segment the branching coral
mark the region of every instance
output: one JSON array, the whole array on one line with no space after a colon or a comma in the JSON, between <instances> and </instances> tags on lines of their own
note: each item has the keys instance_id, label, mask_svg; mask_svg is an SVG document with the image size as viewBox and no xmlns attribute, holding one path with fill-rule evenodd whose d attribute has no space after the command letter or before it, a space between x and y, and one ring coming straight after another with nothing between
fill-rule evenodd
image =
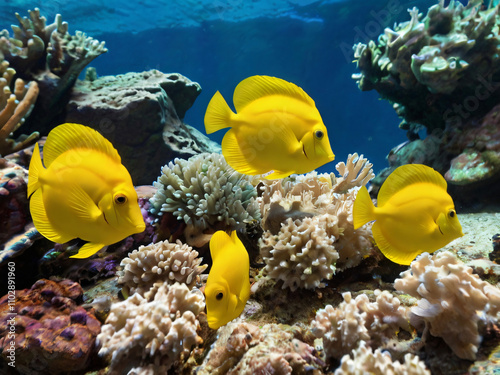
<instances>
[{"instance_id":1,"label":"branching coral","mask_svg":"<svg viewBox=\"0 0 500 375\"><path fill-rule=\"evenodd\" d=\"M384 352L380 349L373 350L362 341L359 347L353 351L352 356L346 354L342 359L340 366L334 373L336 375L362 375L366 374L381 375L391 374L396 375L430 375L431 373L426 367L424 363L416 356L409 353L405 355L403 364L397 361L393 362L391 356L388 352Z\"/></svg>"},{"instance_id":2,"label":"branching coral","mask_svg":"<svg viewBox=\"0 0 500 375\"><path fill-rule=\"evenodd\" d=\"M196 317L205 307L203 294L198 290L190 291L186 285L177 283L172 285L164 284L159 287L153 298L149 300L136 293L126 300L111 305L111 311L96 340L100 346L99 355L111 361L109 374L122 374L135 367L146 367L153 364L156 370L160 368L167 370L180 360L187 356L194 345L200 344L202 340L198 335L199 323Z\"/></svg>"},{"instance_id":3,"label":"branching coral","mask_svg":"<svg viewBox=\"0 0 500 375\"><path fill-rule=\"evenodd\" d=\"M123 269L118 280L118 284L124 284L124 287L128 289L128 294L138 293L142 295L150 289L155 282L162 281L172 283L178 282L186 284L190 289L194 286L201 273L206 269L207 265L199 266L203 258L198 258L198 252L194 250L189 246L178 241L175 243L163 242L142 246L130 253L128 257L123 259L120 265Z\"/></svg>"},{"instance_id":4,"label":"branching coral","mask_svg":"<svg viewBox=\"0 0 500 375\"><path fill-rule=\"evenodd\" d=\"M0 155L5 155L20 150L39 136L36 131L29 136L22 136L15 140L8 138L11 133L18 129L29 115L34 106L38 96L39 90L37 82L33 81L27 84L21 78L17 78L14 83L14 92L11 91L11 87L16 71L9 67L8 61L1 61L0 68Z\"/></svg>"},{"instance_id":5,"label":"branching coral","mask_svg":"<svg viewBox=\"0 0 500 375\"><path fill-rule=\"evenodd\" d=\"M419 299L418 304L411 309L412 323L416 327L420 326L419 322L424 322L431 335L442 338L458 357L471 360L475 359L481 339L480 326L484 327L487 323L495 320L500 308L500 290L474 275L472 269L461 262L450 252L440 252L432 256L427 253L423 253L411 264L411 268L401 274L402 278L395 280L396 289Z\"/></svg>"},{"instance_id":6,"label":"branching coral","mask_svg":"<svg viewBox=\"0 0 500 375\"><path fill-rule=\"evenodd\" d=\"M253 324L245 323L231 323L220 329L218 338L209 354L196 372L198 375L211 374L282 374L303 373L316 370L321 366L322 362L315 355L314 348L298 339L294 338L293 334L287 330L287 326L279 326L275 324L267 324L259 328Z\"/></svg>"},{"instance_id":7,"label":"branching coral","mask_svg":"<svg viewBox=\"0 0 500 375\"><path fill-rule=\"evenodd\" d=\"M186 230L190 235L186 237L186 243L195 246L201 246L210 239L204 235L207 231L210 235L218 229L233 230L244 227L246 223L260 218L259 208L255 199L257 194L255 188L249 183L249 177L237 173L227 164L222 155L213 153L204 153L192 157L187 160L176 159L163 167L162 174L154 184L158 189L151 201L153 214L160 215L171 212L179 220L183 220L187 226Z\"/></svg>"},{"instance_id":8,"label":"branching coral","mask_svg":"<svg viewBox=\"0 0 500 375\"><path fill-rule=\"evenodd\" d=\"M370 254L373 249L371 234L365 227L355 231L352 222L352 207L357 191L355 187L367 183L373 175L370 164L365 159L355 154L350 156L347 164L341 163L336 167L344 176L338 179L332 174L326 175L309 174L290 179L265 183L263 187L263 194L259 199L262 215L262 227L266 230L259 244L266 266L264 272L274 279L283 280L283 288L287 287L293 290L299 288L314 288L324 286L323 280L331 279L336 270L341 270L358 265L364 257Z\"/></svg>"},{"instance_id":9,"label":"branching coral","mask_svg":"<svg viewBox=\"0 0 500 375\"><path fill-rule=\"evenodd\" d=\"M322 338L326 356L339 359L344 355L348 354L359 345L360 341L368 341L373 346L381 346L389 339L395 337L400 329L411 331L408 321L408 309L400 305L400 300L387 291L375 290L376 302L370 302L367 294L360 294L354 300L349 292L343 294L344 301L335 309L331 304L318 311L315 318L312 322L312 331L315 336Z\"/></svg>"}]
</instances>

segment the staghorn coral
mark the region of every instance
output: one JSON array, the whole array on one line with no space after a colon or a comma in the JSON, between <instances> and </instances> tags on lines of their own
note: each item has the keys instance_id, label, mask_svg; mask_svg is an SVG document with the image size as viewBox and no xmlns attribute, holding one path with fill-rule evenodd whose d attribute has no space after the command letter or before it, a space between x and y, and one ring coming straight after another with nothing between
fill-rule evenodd
<instances>
[{"instance_id":1,"label":"staghorn coral","mask_svg":"<svg viewBox=\"0 0 500 375\"><path fill-rule=\"evenodd\" d=\"M28 136L24 135L15 140L8 137L23 124L25 120L30 114L34 106L38 96L39 90L37 82L33 81L27 84L23 79L19 78L13 81L16 71L9 67L9 62L0 60L0 142L0 155L6 155L17 151L25 147L34 141L40 135L37 131ZM13 84L13 91L10 89Z\"/></svg>"},{"instance_id":2,"label":"staghorn coral","mask_svg":"<svg viewBox=\"0 0 500 375\"><path fill-rule=\"evenodd\" d=\"M349 292L343 293L344 301L335 309L331 304L319 310L311 324L313 334L317 337L323 339L323 344L326 356L332 358L340 359L343 355L347 355L363 341L368 341L372 347L383 345L396 335L400 328L410 332L411 328L408 321L408 309L400 305L400 300L387 291L374 290L376 298L375 302L370 302L367 294L360 294L354 300Z\"/></svg>"},{"instance_id":3,"label":"staghorn coral","mask_svg":"<svg viewBox=\"0 0 500 375\"><path fill-rule=\"evenodd\" d=\"M119 265L124 268L119 273L118 283L123 284L129 294L138 293L142 295L150 289L156 282L161 281L172 283L178 282L186 284L191 289L194 287L201 273L206 269L207 265L200 266L202 259L198 257L198 252L194 250L189 246L178 241L175 243L169 243L166 239L165 241L152 244L146 246L142 246L130 253L128 257L123 259Z\"/></svg>"},{"instance_id":4,"label":"staghorn coral","mask_svg":"<svg viewBox=\"0 0 500 375\"><path fill-rule=\"evenodd\" d=\"M82 307L77 305L82 301L83 290L79 284L69 280L64 280L57 282L45 279L40 279L29 289L15 291L15 298L10 294L6 295L0 299L0 350L4 361L8 355L7 348L11 348L14 341L15 353L15 364L16 370L23 374L54 374L66 372L70 369L77 371L85 369L95 351L95 341L101 325L92 312L88 312ZM12 332L11 327L15 327L15 340L7 333Z\"/></svg>"},{"instance_id":5,"label":"staghorn coral","mask_svg":"<svg viewBox=\"0 0 500 375\"><path fill-rule=\"evenodd\" d=\"M158 189L151 201L151 210L156 216L171 212L179 220L183 220L187 226L185 231L187 243L193 246L201 246L207 243L212 233L219 229L232 230L244 227L246 223L260 219L259 207L255 199L257 193L255 189L250 183L248 177L236 172L227 164L222 155L214 153L202 153L186 160L176 159L162 168L162 174L154 184Z\"/></svg>"},{"instance_id":6,"label":"staghorn coral","mask_svg":"<svg viewBox=\"0 0 500 375\"><path fill-rule=\"evenodd\" d=\"M265 231L259 243L261 254L266 264L264 272L274 279L284 281L283 286L292 289L321 287L325 285L323 281L330 279L336 271L356 266L373 251L371 232L366 228L361 228L355 231L352 222L352 207L359 185L366 184L373 175L370 164L362 156L350 155L347 163L338 163L337 168L343 176L337 179L333 174L320 175L313 173L263 184L262 188L263 192L259 200L262 218L262 226ZM338 193L347 189L346 193Z\"/></svg>"},{"instance_id":7,"label":"staghorn coral","mask_svg":"<svg viewBox=\"0 0 500 375\"><path fill-rule=\"evenodd\" d=\"M409 353L404 356L404 364L397 361L393 362L390 354L379 349L373 350L362 341L357 349L352 352L352 357L347 354L341 359L340 367L335 370L334 375L362 375L366 374L381 375L391 374L396 375L430 375L431 373L426 367L424 363L416 356Z\"/></svg>"},{"instance_id":8,"label":"staghorn coral","mask_svg":"<svg viewBox=\"0 0 500 375\"><path fill-rule=\"evenodd\" d=\"M410 269L402 273L401 278L394 280L396 289L419 299L417 305L411 308L411 319L414 326L419 327L425 322L425 328L432 335L442 338L458 357L465 359L474 360L481 341L480 327L484 328L487 323L495 320L500 308L500 291L474 274L472 268L465 265L451 252L446 251L431 255L423 253L412 262Z\"/></svg>"},{"instance_id":9,"label":"staghorn coral","mask_svg":"<svg viewBox=\"0 0 500 375\"><path fill-rule=\"evenodd\" d=\"M196 317L205 307L203 294L198 290L190 291L187 285L176 283L172 285L164 284L160 285L154 295L147 299L136 293L124 301L112 304L110 313L97 338L97 342L100 347L99 355L110 362L109 374L122 374L136 367L146 367L153 365L156 370L161 368L167 370L186 357L194 346L203 342L197 333L199 323Z\"/></svg>"},{"instance_id":10,"label":"staghorn coral","mask_svg":"<svg viewBox=\"0 0 500 375\"><path fill-rule=\"evenodd\" d=\"M260 327L246 322L230 323L220 329L218 337L207 357L201 365L195 370L198 375L211 374L297 374L309 371L316 371L324 364L316 355L314 348L294 337L293 331L289 326L272 324L266 324Z\"/></svg>"}]
</instances>

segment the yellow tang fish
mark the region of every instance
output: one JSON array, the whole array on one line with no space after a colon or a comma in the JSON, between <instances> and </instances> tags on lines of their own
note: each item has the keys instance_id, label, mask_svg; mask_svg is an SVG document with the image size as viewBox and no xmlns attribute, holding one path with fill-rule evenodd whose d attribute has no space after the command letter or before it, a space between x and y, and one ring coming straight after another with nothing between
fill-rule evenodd
<instances>
[{"instance_id":1,"label":"yellow tang fish","mask_svg":"<svg viewBox=\"0 0 500 375\"><path fill-rule=\"evenodd\" d=\"M145 224L138 202L138 198L129 173L121 163L121 158L110 142L93 129L82 125L68 123L56 127L49 133L43 149L45 169L43 168L38 142L35 146L29 169L28 192L30 199L30 209L35 227L44 236L53 242L64 243L76 237L88 241L73 258L85 258L91 256L105 246L119 241L128 236L145 230Z\"/></svg>"},{"instance_id":2,"label":"yellow tang fish","mask_svg":"<svg viewBox=\"0 0 500 375\"><path fill-rule=\"evenodd\" d=\"M222 141L222 153L229 165L238 172L249 175L264 175L268 179L280 179L295 173L307 173L333 160L334 155L331 149L326 128L313 100L299 87L294 84L278 78L266 76L252 76L239 83L234 91L233 100L237 114L232 111L218 90L208 105L204 119L206 131L209 134L224 128L231 128L225 135Z\"/></svg>"},{"instance_id":3,"label":"yellow tang fish","mask_svg":"<svg viewBox=\"0 0 500 375\"><path fill-rule=\"evenodd\" d=\"M377 200L378 207L374 206L371 200L367 189L363 186L359 191L353 206L354 229L357 229L368 222L375 220L372 228L372 232L377 245L384 255L392 261L399 264L408 265L414 260L416 256L424 252L433 252L444 246L456 238L463 236L462 228L457 216L452 198L447 192L447 184L444 178L436 171L428 166L417 164L412 164L399 167L388 177L380 189Z\"/></svg>"},{"instance_id":4,"label":"yellow tang fish","mask_svg":"<svg viewBox=\"0 0 500 375\"><path fill-rule=\"evenodd\" d=\"M223 231L217 231L212 237L210 241L210 250L212 258L212 267L210 271L205 289L208 326L214 330L226 324L237 317L241 314L250 295L249 268L249 259L248 254L244 246L237 236L236 231L233 231L230 236Z\"/></svg>"}]
</instances>

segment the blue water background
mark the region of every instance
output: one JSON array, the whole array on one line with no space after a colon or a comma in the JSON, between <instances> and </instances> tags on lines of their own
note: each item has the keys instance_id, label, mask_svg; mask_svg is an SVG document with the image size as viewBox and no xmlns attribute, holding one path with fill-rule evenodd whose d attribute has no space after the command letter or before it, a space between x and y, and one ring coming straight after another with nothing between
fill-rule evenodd
<instances>
[{"instance_id":1,"label":"blue water background","mask_svg":"<svg viewBox=\"0 0 500 375\"><path fill-rule=\"evenodd\" d=\"M0 28L7 28L16 21L14 11L27 16L27 10L38 6L50 23L59 12L69 24L71 34L80 29L98 40L105 41L109 52L97 58L91 65L97 69L98 76L156 69L167 73L178 72L199 83L203 91L185 117L185 122L204 132L203 118L207 104L217 89L231 104L234 87L243 79L255 74L276 76L295 83L300 86L314 99L327 127L332 148L336 156L335 161L320 168L321 172L335 171L335 163L346 160L348 154L356 152L365 155L373 164L376 172L387 166L386 156L391 148L406 140L405 132L398 129L399 119L389 103L380 99L376 92L361 92L351 77L357 70L353 61L352 44L374 39L387 27L392 27L394 23L409 20L407 9L415 6L424 12L437 1L360 0L352 1L295 1L283 11L277 8L272 16L268 13L263 17L240 18L236 20L225 7L237 2L240 6L245 3L239 0L217 1L220 7L215 16L213 12L204 19L202 13L197 15L195 24L178 19L149 25L147 17L141 17L141 10L168 14L169 6L153 2L136 1L136 22L124 22L125 15L120 10L120 1L106 3L106 7L116 6L116 13L107 14L106 19L92 24L92 19L96 14L96 8L88 7L80 9L77 2L46 1L38 2L8 1L0 7L2 24ZM216 141L221 142L224 130L209 136ZM128 20L135 15L127 12Z\"/></svg>"}]
</instances>

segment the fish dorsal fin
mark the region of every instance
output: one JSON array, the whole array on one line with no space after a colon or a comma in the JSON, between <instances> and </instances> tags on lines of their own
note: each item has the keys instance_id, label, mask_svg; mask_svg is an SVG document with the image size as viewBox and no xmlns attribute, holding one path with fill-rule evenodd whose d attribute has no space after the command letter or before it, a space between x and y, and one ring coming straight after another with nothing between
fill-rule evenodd
<instances>
[{"instance_id":1,"label":"fish dorsal fin","mask_svg":"<svg viewBox=\"0 0 500 375\"><path fill-rule=\"evenodd\" d=\"M441 174L440 174L432 168L421 164L407 164L399 167L391 173L382 186L378 195L377 200L378 206L381 207L396 193L406 187L418 183L431 183L440 187L446 191L447 187L446 181Z\"/></svg>"},{"instance_id":2,"label":"fish dorsal fin","mask_svg":"<svg viewBox=\"0 0 500 375\"><path fill-rule=\"evenodd\" d=\"M90 149L100 151L110 157L117 162L121 164L121 159L117 151L110 142L94 129L83 125L71 123L65 123L51 130L44 145L43 154L44 163L46 168L61 154L71 149L79 148Z\"/></svg>"},{"instance_id":3,"label":"fish dorsal fin","mask_svg":"<svg viewBox=\"0 0 500 375\"><path fill-rule=\"evenodd\" d=\"M226 248L231 245L234 245L234 241L226 232L222 231L216 231L212 236L210 242L210 251L213 263L220 254L224 253Z\"/></svg>"},{"instance_id":4,"label":"fish dorsal fin","mask_svg":"<svg viewBox=\"0 0 500 375\"><path fill-rule=\"evenodd\" d=\"M312 106L315 106L314 100L298 86L294 84L279 78L267 76L261 76L257 75L245 79L238 84L234 91L233 100L236 111L238 112L250 103L265 96L276 95L282 95L298 99L307 103Z\"/></svg>"}]
</instances>

